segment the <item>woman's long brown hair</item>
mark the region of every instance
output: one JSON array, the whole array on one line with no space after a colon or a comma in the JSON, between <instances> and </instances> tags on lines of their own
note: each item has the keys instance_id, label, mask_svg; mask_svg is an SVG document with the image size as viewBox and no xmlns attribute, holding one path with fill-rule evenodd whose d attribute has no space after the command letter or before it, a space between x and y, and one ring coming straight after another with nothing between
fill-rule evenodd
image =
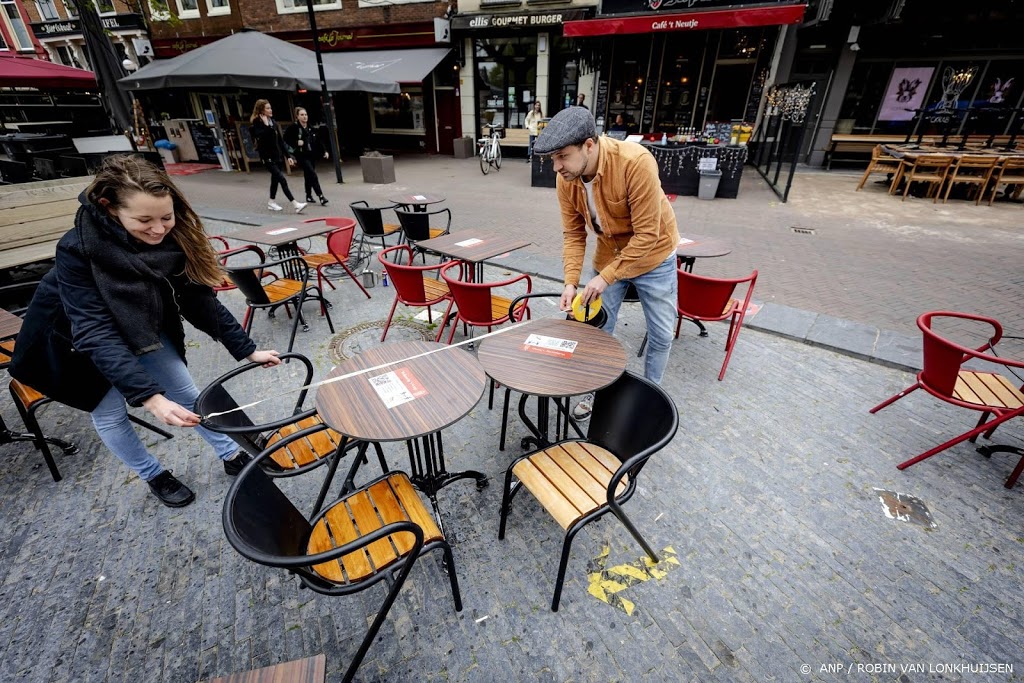
<instances>
[{"instance_id":1,"label":"woman's long brown hair","mask_svg":"<svg viewBox=\"0 0 1024 683\"><path fill-rule=\"evenodd\" d=\"M269 100L265 99L258 99L255 104L253 110L252 114L250 118L250 123L254 123L256 120L262 116L264 108L269 104Z\"/></svg>"},{"instance_id":2,"label":"woman's long brown hair","mask_svg":"<svg viewBox=\"0 0 1024 683\"><path fill-rule=\"evenodd\" d=\"M141 157L125 154L108 156L86 192L89 201L98 207L103 207L99 199L106 199L113 208L121 207L130 195L139 192L158 197L170 196L173 201L175 224L169 235L181 248L186 257L185 273L191 281L215 287L223 282L224 273L217 260L215 252L208 239L199 217L165 171Z\"/></svg>"}]
</instances>

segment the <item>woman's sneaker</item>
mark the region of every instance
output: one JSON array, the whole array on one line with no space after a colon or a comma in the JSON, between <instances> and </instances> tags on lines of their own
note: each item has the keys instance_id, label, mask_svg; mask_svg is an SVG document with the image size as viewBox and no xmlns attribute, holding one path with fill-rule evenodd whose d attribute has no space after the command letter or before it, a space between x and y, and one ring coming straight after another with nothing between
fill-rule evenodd
<instances>
[{"instance_id":1,"label":"woman's sneaker","mask_svg":"<svg viewBox=\"0 0 1024 683\"><path fill-rule=\"evenodd\" d=\"M193 502L195 497L193 492L181 482L174 477L171 471L165 470L147 482L153 494L165 505L169 507L183 507Z\"/></svg>"},{"instance_id":2,"label":"woman's sneaker","mask_svg":"<svg viewBox=\"0 0 1024 683\"><path fill-rule=\"evenodd\" d=\"M592 412L592 407L594 398L594 394L586 394L572 410L572 415L575 420L579 421L584 420L589 418Z\"/></svg>"},{"instance_id":3,"label":"woman's sneaker","mask_svg":"<svg viewBox=\"0 0 1024 683\"><path fill-rule=\"evenodd\" d=\"M281 211L283 208L272 199L268 201L268 209L275 211Z\"/></svg>"},{"instance_id":4,"label":"woman's sneaker","mask_svg":"<svg viewBox=\"0 0 1024 683\"><path fill-rule=\"evenodd\" d=\"M319 199L320 203L322 206L326 206L329 202L327 198L323 196L320 196Z\"/></svg>"},{"instance_id":5,"label":"woman's sneaker","mask_svg":"<svg viewBox=\"0 0 1024 683\"><path fill-rule=\"evenodd\" d=\"M294 199L293 203L296 213L300 213L306 208L307 204L303 202L300 202Z\"/></svg>"}]
</instances>

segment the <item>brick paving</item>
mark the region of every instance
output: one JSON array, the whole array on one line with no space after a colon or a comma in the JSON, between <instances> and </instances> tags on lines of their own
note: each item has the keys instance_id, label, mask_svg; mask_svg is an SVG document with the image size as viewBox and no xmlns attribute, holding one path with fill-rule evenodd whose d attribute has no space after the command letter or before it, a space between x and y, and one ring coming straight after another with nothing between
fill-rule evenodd
<instances>
[{"instance_id":1,"label":"brick paving","mask_svg":"<svg viewBox=\"0 0 1024 683\"><path fill-rule=\"evenodd\" d=\"M643 553L614 518L591 525L575 541L560 612L549 611L562 530L525 493L516 500L505 541L496 541L500 478L526 429L512 417L507 451L496 449L501 416L483 402L444 434L449 467L480 469L493 478L487 490L457 482L438 494L466 604L455 614L437 557L419 561L356 678L367 681L901 681L1024 681L1024 598L1020 591L1024 484L1002 488L1016 461L1005 455L986 460L965 444L899 473L895 464L973 425L972 417L918 392L872 417L867 409L912 382L910 374L751 329L743 332L724 383L716 381L726 326L712 323L707 340L685 325L664 382L680 411L680 433L647 467L626 510L656 549L672 547L680 564L661 579L636 584L620 594L637 605L631 617L588 594L588 574L606 547L609 566L635 562ZM186 683L324 652L331 682L339 680L385 592L379 587L351 597L330 598L305 591L285 572L248 563L227 544L220 523L221 504L230 482L197 435L176 429L173 441L145 435L158 457L197 492L196 503L179 511L166 508L96 440L87 416L59 405L43 411L44 430L78 443L81 454L56 457L65 479L54 484L31 444L5 445L0 462L0 682L161 681ZM1018 205L975 206L892 200L874 186L853 195L854 174L799 174L790 204L782 205L751 175L735 202L678 198L675 205L685 228L734 240L733 255L699 263L699 273L724 274L760 267L758 298L910 334L919 310L938 306L988 312L1020 331L1020 273L1010 263L1020 242ZM351 182L328 190L335 205L403 190L445 192L455 213L454 230L471 225L527 233L535 244L527 253L534 272L558 273L558 221L552 190L528 188L526 165L509 159L500 173L482 177L473 161L403 157L396 166L400 185L363 186L354 165L346 169ZM264 208L264 178L210 172L178 179L196 206L272 217ZM369 302L348 282L328 294L338 330L385 318L393 291L377 286ZM911 494L926 502L936 522L933 530L886 517L875 488ZM189 366L201 386L233 365L216 343L194 335L189 341ZM310 332L299 332L296 348L313 358L319 378L331 368L328 326L309 307ZM285 347L289 325L260 313L253 334L260 346ZM639 307L625 306L618 337L634 352L644 332ZM280 484L308 504L325 473L321 469ZM995 442L1024 445L1024 423L1001 426ZM256 372L246 380L255 394L274 390L272 375ZM1012 672L972 673L963 666L1012 665ZM223 300L240 318L244 304L237 292L226 292ZM385 447L391 465L402 468L405 447ZM7 400L0 409L8 425L20 429L20 420ZM240 226L210 220L209 230L229 234ZM816 228L815 236L794 235L791 226ZM536 315L550 315L551 305L539 301ZM360 480L378 471L373 463L361 471Z\"/></svg>"}]
</instances>

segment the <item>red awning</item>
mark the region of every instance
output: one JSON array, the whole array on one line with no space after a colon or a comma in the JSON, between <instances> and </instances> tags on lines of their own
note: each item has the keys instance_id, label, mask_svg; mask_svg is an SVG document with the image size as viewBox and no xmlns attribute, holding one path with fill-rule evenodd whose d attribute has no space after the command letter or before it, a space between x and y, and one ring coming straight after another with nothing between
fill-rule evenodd
<instances>
[{"instance_id":1,"label":"red awning","mask_svg":"<svg viewBox=\"0 0 1024 683\"><path fill-rule=\"evenodd\" d=\"M25 87L49 89L78 89L95 88L97 84L93 72L38 59L10 57L0 57L0 87Z\"/></svg>"},{"instance_id":2,"label":"red awning","mask_svg":"<svg viewBox=\"0 0 1024 683\"><path fill-rule=\"evenodd\" d=\"M585 37L590 36L703 30L801 23L806 7L805 3L781 6L757 7L729 10L685 12L670 14L649 14L641 16L623 16L564 22L563 35L567 37Z\"/></svg>"}]
</instances>

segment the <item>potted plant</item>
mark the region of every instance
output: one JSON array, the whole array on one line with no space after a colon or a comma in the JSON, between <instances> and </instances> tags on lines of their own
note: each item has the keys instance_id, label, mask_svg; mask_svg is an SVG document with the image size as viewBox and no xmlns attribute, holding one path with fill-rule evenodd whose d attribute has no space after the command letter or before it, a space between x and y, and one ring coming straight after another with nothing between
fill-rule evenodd
<instances>
[{"instance_id":1,"label":"potted plant","mask_svg":"<svg viewBox=\"0 0 1024 683\"><path fill-rule=\"evenodd\" d=\"M360 162L364 183L383 184L395 182L394 162L393 156L387 155L383 155L379 152L375 151L366 151L360 158Z\"/></svg>"}]
</instances>

